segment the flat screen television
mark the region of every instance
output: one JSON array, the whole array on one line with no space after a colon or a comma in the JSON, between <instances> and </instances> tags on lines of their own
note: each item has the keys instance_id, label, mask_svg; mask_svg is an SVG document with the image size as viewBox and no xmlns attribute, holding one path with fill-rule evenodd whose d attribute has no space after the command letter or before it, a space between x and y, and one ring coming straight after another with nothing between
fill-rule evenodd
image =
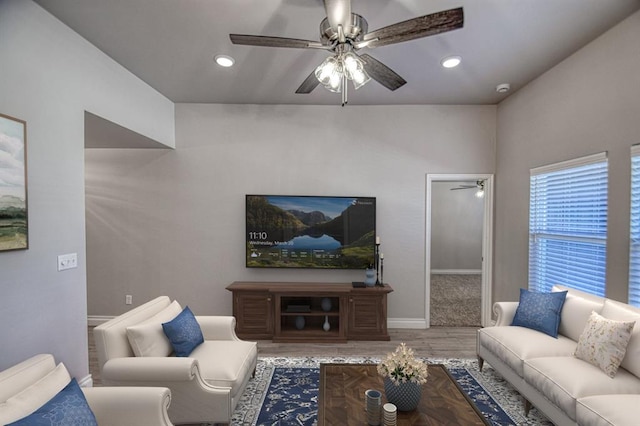
<instances>
[{"instance_id":1,"label":"flat screen television","mask_svg":"<svg viewBox=\"0 0 640 426\"><path fill-rule=\"evenodd\" d=\"M339 269L364 269L374 262L376 211L376 197L287 196L279 195L246 195L246 266L250 268L316 268Z\"/></svg>"}]
</instances>

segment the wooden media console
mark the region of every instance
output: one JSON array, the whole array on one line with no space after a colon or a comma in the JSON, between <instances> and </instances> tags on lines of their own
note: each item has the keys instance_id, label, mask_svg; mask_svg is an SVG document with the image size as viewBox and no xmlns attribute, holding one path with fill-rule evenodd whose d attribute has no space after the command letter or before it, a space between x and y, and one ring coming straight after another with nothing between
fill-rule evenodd
<instances>
[{"instance_id":1,"label":"wooden media console","mask_svg":"<svg viewBox=\"0 0 640 426\"><path fill-rule=\"evenodd\" d=\"M387 294L393 291L390 285L359 288L354 288L351 283L322 283L300 282L294 283L272 282L234 282L226 288L233 293L233 314L236 319L236 333L240 338L254 340L264 340L271 339L275 342L345 342L349 340L390 340L387 328Z\"/></svg>"}]
</instances>

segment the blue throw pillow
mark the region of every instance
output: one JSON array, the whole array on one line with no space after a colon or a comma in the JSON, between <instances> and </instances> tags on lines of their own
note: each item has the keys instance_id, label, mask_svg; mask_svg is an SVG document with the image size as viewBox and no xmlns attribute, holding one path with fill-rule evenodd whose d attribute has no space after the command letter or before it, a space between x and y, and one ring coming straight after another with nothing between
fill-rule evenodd
<instances>
[{"instance_id":1,"label":"blue throw pillow","mask_svg":"<svg viewBox=\"0 0 640 426\"><path fill-rule=\"evenodd\" d=\"M176 356L181 357L188 357L194 349L204 341L201 329L195 317L187 305L179 315L169 322L162 324L163 329L173 348Z\"/></svg>"},{"instance_id":2,"label":"blue throw pillow","mask_svg":"<svg viewBox=\"0 0 640 426\"><path fill-rule=\"evenodd\" d=\"M566 298L567 291L546 293L532 292L525 289L520 289L520 301L511 325L516 326L520 326L536 330L557 338L562 307Z\"/></svg>"},{"instance_id":3,"label":"blue throw pillow","mask_svg":"<svg viewBox=\"0 0 640 426\"><path fill-rule=\"evenodd\" d=\"M42 426L63 425L86 426L97 426L97 421L87 402L85 397L74 377L69 384L43 406L28 416L6 426Z\"/></svg>"}]
</instances>

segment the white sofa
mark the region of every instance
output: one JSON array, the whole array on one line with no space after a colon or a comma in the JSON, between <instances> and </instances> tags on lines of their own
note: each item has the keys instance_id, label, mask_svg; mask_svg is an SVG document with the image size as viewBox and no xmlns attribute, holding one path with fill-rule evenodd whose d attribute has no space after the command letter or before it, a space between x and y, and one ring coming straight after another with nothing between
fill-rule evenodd
<instances>
[{"instance_id":1,"label":"white sofa","mask_svg":"<svg viewBox=\"0 0 640 426\"><path fill-rule=\"evenodd\" d=\"M477 337L477 352L480 370L485 360L524 396L526 413L532 404L557 426L572 425L597 425L636 426L640 424L638 409L640 405L640 310L629 305L560 286L554 286L553 291L568 291L561 313L561 317L557 339L541 332L511 324L519 302L498 302L494 304L494 312L497 317L495 326L479 329ZM592 310L606 318L619 321L636 321L624 358L615 376L611 378L599 368L574 356L578 341Z\"/></svg>"},{"instance_id":2,"label":"white sofa","mask_svg":"<svg viewBox=\"0 0 640 426\"><path fill-rule=\"evenodd\" d=\"M30 358L0 373L0 424L5 424L24 418L43 405L57 394L71 379L63 363L56 366L53 355L41 354ZM171 398L169 388L144 388L98 387L81 389L91 410L100 426L126 426L130 425L149 426L171 425L167 412Z\"/></svg>"},{"instance_id":3,"label":"white sofa","mask_svg":"<svg viewBox=\"0 0 640 426\"><path fill-rule=\"evenodd\" d=\"M168 415L174 424L191 423L229 423L238 401L255 370L257 362L257 343L240 340L235 333L235 318L230 316L195 316L205 340L187 357L163 356L136 356L127 335L127 328L151 323L174 305L167 296L161 296L94 328L94 336L101 373L101 382L106 385L131 386L165 386L171 390L172 400ZM152 337L157 340L165 337Z\"/></svg>"}]
</instances>

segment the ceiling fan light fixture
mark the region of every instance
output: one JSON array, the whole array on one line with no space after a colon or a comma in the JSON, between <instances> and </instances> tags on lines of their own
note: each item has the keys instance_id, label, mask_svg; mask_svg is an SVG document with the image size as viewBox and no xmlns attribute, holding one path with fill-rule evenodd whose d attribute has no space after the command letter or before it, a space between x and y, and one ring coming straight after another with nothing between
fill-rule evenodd
<instances>
[{"instance_id":1,"label":"ceiling fan light fixture","mask_svg":"<svg viewBox=\"0 0 640 426\"><path fill-rule=\"evenodd\" d=\"M345 53L339 53L334 56L327 57L315 70L315 75L319 82L328 90L339 94L342 90L343 82L345 78L352 81L356 90L370 81L370 77L365 70L363 61L358 56L351 52Z\"/></svg>"},{"instance_id":2,"label":"ceiling fan light fixture","mask_svg":"<svg viewBox=\"0 0 640 426\"><path fill-rule=\"evenodd\" d=\"M452 68L456 67L460 64L462 59L461 56L450 56L443 58L441 61L441 65L445 68Z\"/></svg>"},{"instance_id":3,"label":"ceiling fan light fixture","mask_svg":"<svg viewBox=\"0 0 640 426\"><path fill-rule=\"evenodd\" d=\"M219 66L226 67L230 67L234 65L235 61L233 58L227 55L216 55L214 59Z\"/></svg>"},{"instance_id":4,"label":"ceiling fan light fixture","mask_svg":"<svg viewBox=\"0 0 640 426\"><path fill-rule=\"evenodd\" d=\"M348 53L343 54L343 68L345 72L347 78L352 81L356 90L366 84L370 79L370 77L364 69L364 65L362 61L358 56L351 52L346 52Z\"/></svg>"},{"instance_id":5,"label":"ceiling fan light fixture","mask_svg":"<svg viewBox=\"0 0 640 426\"><path fill-rule=\"evenodd\" d=\"M342 81L342 64L337 56L332 56L325 59L315 70L315 75L319 82L328 90L335 93L339 93L341 91Z\"/></svg>"},{"instance_id":6,"label":"ceiling fan light fixture","mask_svg":"<svg viewBox=\"0 0 640 426\"><path fill-rule=\"evenodd\" d=\"M476 197L479 198L483 198L484 196L485 191L484 188L484 181L482 180L478 180L476 183L476 185L478 189L475 194Z\"/></svg>"}]
</instances>

